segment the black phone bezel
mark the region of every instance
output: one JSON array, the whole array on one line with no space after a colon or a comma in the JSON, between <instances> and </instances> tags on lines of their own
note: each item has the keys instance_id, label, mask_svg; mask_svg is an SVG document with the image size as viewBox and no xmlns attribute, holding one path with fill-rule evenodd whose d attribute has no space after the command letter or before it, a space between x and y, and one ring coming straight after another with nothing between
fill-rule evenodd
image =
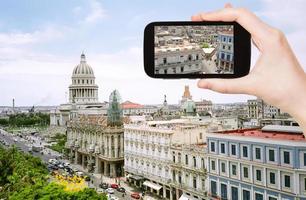
<instances>
[{"instance_id":1,"label":"black phone bezel","mask_svg":"<svg viewBox=\"0 0 306 200\"><path fill-rule=\"evenodd\" d=\"M247 31L240 25L236 22L230 22L202 21L198 22L192 21L167 21L163 22L152 22L147 25L144 30L144 44L143 48L144 62L144 69L147 75L153 78L173 79L186 78L192 79L203 78L236 78L244 76L248 74L250 69L251 55L251 37L248 31ZM234 74L155 74L154 53L154 27L157 26L193 26L192 25L196 26L207 25L234 25Z\"/></svg>"}]
</instances>

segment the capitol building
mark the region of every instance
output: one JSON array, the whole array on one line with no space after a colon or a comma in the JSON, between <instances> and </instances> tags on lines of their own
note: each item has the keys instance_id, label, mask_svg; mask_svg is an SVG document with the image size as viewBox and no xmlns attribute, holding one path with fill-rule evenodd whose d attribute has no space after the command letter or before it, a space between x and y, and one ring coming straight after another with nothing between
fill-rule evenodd
<instances>
[{"instance_id":1,"label":"capitol building","mask_svg":"<svg viewBox=\"0 0 306 200\"><path fill-rule=\"evenodd\" d=\"M82 52L80 62L73 70L71 79L72 81L69 87L69 103L61 104L57 109L50 112L50 126L66 126L68 121L71 120L76 113L83 114L94 114L107 115L107 104L99 102L98 93L98 86L95 82L95 77L94 72L91 66L87 63L86 58L84 53Z\"/></svg>"}]
</instances>

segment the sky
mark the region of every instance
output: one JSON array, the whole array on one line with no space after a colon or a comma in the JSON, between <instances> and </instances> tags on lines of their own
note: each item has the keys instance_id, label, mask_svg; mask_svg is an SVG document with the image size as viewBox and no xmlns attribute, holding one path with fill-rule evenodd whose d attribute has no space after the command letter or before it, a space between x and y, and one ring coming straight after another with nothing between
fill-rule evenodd
<instances>
[{"instance_id":1,"label":"sky","mask_svg":"<svg viewBox=\"0 0 306 200\"><path fill-rule=\"evenodd\" d=\"M221 94L197 88L197 80L165 80L148 78L143 69L143 32L145 25L153 21L189 20L192 15L201 12L219 9L228 1L194 0L156 0L152 1L142 0L121 1L117 0L48 0L7 0L1 2L0 23L0 105L11 105L14 97L17 106L57 105L67 102L68 87L71 82L72 69L80 62L80 54L84 51L89 65L93 68L99 88L99 101L107 101L112 90L118 89L123 99L142 104L159 104L163 102L163 95L167 95L168 104L176 104L181 98L185 85L189 85L194 100L206 99L218 103L244 102L254 96ZM284 31L292 47L304 69L306 65L306 25L304 21L306 6L306 1L300 0L291 1L285 0L237 0L229 2L238 7L245 7L253 11L266 22ZM255 47L252 47L252 64L259 54Z\"/></svg>"}]
</instances>

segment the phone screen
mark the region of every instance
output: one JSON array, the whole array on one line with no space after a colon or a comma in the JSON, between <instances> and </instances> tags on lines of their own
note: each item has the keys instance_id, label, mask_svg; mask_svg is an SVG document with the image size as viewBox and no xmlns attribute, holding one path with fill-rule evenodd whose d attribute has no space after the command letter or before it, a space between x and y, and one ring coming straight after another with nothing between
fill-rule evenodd
<instances>
[{"instance_id":1,"label":"phone screen","mask_svg":"<svg viewBox=\"0 0 306 200\"><path fill-rule=\"evenodd\" d=\"M234 25L205 25L193 26L185 25L183 26L154 26L154 73L157 74L234 74Z\"/></svg>"}]
</instances>

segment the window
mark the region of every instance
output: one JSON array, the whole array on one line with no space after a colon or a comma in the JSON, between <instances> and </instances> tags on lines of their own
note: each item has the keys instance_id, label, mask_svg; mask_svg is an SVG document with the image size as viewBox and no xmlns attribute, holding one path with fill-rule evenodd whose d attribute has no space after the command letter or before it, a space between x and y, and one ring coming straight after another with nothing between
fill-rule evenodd
<instances>
[{"instance_id":1,"label":"window","mask_svg":"<svg viewBox=\"0 0 306 200\"><path fill-rule=\"evenodd\" d=\"M262 175L261 177L262 173L260 169L259 171L257 168L256 173L256 180L258 181L262 181Z\"/></svg>"},{"instance_id":2,"label":"window","mask_svg":"<svg viewBox=\"0 0 306 200\"><path fill-rule=\"evenodd\" d=\"M263 200L263 194L255 193L255 200Z\"/></svg>"},{"instance_id":3,"label":"window","mask_svg":"<svg viewBox=\"0 0 306 200\"><path fill-rule=\"evenodd\" d=\"M243 146L243 157L247 158L248 156L248 147L247 146Z\"/></svg>"},{"instance_id":4,"label":"window","mask_svg":"<svg viewBox=\"0 0 306 200\"><path fill-rule=\"evenodd\" d=\"M275 173L274 172L270 172L269 176L270 174L270 184L275 184Z\"/></svg>"},{"instance_id":5,"label":"window","mask_svg":"<svg viewBox=\"0 0 306 200\"><path fill-rule=\"evenodd\" d=\"M284 163L286 164L290 164L290 152L286 151L283 152Z\"/></svg>"},{"instance_id":6,"label":"window","mask_svg":"<svg viewBox=\"0 0 306 200\"><path fill-rule=\"evenodd\" d=\"M175 164L175 155L173 155L173 161Z\"/></svg>"},{"instance_id":7,"label":"window","mask_svg":"<svg viewBox=\"0 0 306 200\"><path fill-rule=\"evenodd\" d=\"M224 53L221 53L221 59L224 59L225 56Z\"/></svg>"},{"instance_id":8,"label":"window","mask_svg":"<svg viewBox=\"0 0 306 200\"><path fill-rule=\"evenodd\" d=\"M231 147L231 154L235 156L236 154L236 145L232 144Z\"/></svg>"},{"instance_id":9,"label":"window","mask_svg":"<svg viewBox=\"0 0 306 200\"><path fill-rule=\"evenodd\" d=\"M199 139L203 139L203 133L199 133Z\"/></svg>"},{"instance_id":10,"label":"window","mask_svg":"<svg viewBox=\"0 0 306 200\"><path fill-rule=\"evenodd\" d=\"M196 188L197 188L197 184L196 177L194 177L193 180L193 187Z\"/></svg>"},{"instance_id":11,"label":"window","mask_svg":"<svg viewBox=\"0 0 306 200\"><path fill-rule=\"evenodd\" d=\"M189 55L188 58L189 61L193 60L192 59L192 55Z\"/></svg>"},{"instance_id":12,"label":"window","mask_svg":"<svg viewBox=\"0 0 306 200\"><path fill-rule=\"evenodd\" d=\"M249 172L247 167L243 167L243 174L244 178L248 178L249 176Z\"/></svg>"},{"instance_id":13,"label":"window","mask_svg":"<svg viewBox=\"0 0 306 200\"><path fill-rule=\"evenodd\" d=\"M238 200L238 188L234 187L231 187L231 200Z\"/></svg>"},{"instance_id":14,"label":"window","mask_svg":"<svg viewBox=\"0 0 306 200\"><path fill-rule=\"evenodd\" d=\"M197 157L193 156L193 161L194 167L198 166L196 164L196 158Z\"/></svg>"},{"instance_id":15,"label":"window","mask_svg":"<svg viewBox=\"0 0 306 200\"><path fill-rule=\"evenodd\" d=\"M232 37L231 39L230 37L228 42L231 43L232 41Z\"/></svg>"},{"instance_id":16,"label":"window","mask_svg":"<svg viewBox=\"0 0 306 200\"><path fill-rule=\"evenodd\" d=\"M225 60L230 61L230 55L228 53L227 58L227 59Z\"/></svg>"},{"instance_id":17,"label":"window","mask_svg":"<svg viewBox=\"0 0 306 200\"><path fill-rule=\"evenodd\" d=\"M267 199L270 200L277 200L277 198L275 197L271 197L271 196Z\"/></svg>"},{"instance_id":18,"label":"window","mask_svg":"<svg viewBox=\"0 0 306 200\"><path fill-rule=\"evenodd\" d=\"M303 153L304 162L304 166L306 166L306 153Z\"/></svg>"},{"instance_id":19,"label":"window","mask_svg":"<svg viewBox=\"0 0 306 200\"><path fill-rule=\"evenodd\" d=\"M226 40L226 38L224 36L223 39L224 43Z\"/></svg>"},{"instance_id":20,"label":"window","mask_svg":"<svg viewBox=\"0 0 306 200\"><path fill-rule=\"evenodd\" d=\"M223 143L221 143L221 153L224 154L225 154L225 144Z\"/></svg>"},{"instance_id":21,"label":"window","mask_svg":"<svg viewBox=\"0 0 306 200\"><path fill-rule=\"evenodd\" d=\"M228 46L228 50L231 50L231 46Z\"/></svg>"},{"instance_id":22,"label":"window","mask_svg":"<svg viewBox=\"0 0 306 200\"><path fill-rule=\"evenodd\" d=\"M167 62L167 58L163 58L163 64L166 64Z\"/></svg>"},{"instance_id":23,"label":"window","mask_svg":"<svg viewBox=\"0 0 306 200\"><path fill-rule=\"evenodd\" d=\"M181 69L181 72L184 72L184 67L179 68Z\"/></svg>"},{"instance_id":24,"label":"window","mask_svg":"<svg viewBox=\"0 0 306 200\"><path fill-rule=\"evenodd\" d=\"M185 158L185 164L188 165L188 155L186 153Z\"/></svg>"},{"instance_id":25,"label":"window","mask_svg":"<svg viewBox=\"0 0 306 200\"><path fill-rule=\"evenodd\" d=\"M285 181L284 182L285 187L290 188L291 186L290 180L290 176L289 175L285 175L284 178Z\"/></svg>"},{"instance_id":26,"label":"window","mask_svg":"<svg viewBox=\"0 0 306 200\"><path fill-rule=\"evenodd\" d=\"M226 167L224 162L222 162L221 165L221 171L222 173L226 173Z\"/></svg>"},{"instance_id":27,"label":"window","mask_svg":"<svg viewBox=\"0 0 306 200\"><path fill-rule=\"evenodd\" d=\"M197 53L196 58L197 61L199 59L199 55Z\"/></svg>"},{"instance_id":28,"label":"window","mask_svg":"<svg viewBox=\"0 0 306 200\"><path fill-rule=\"evenodd\" d=\"M217 185L215 181L211 181L211 195L214 197L218 196L217 195Z\"/></svg>"},{"instance_id":29,"label":"window","mask_svg":"<svg viewBox=\"0 0 306 200\"><path fill-rule=\"evenodd\" d=\"M227 185L226 184L222 184L221 182L221 200L227 200Z\"/></svg>"},{"instance_id":30,"label":"window","mask_svg":"<svg viewBox=\"0 0 306 200\"><path fill-rule=\"evenodd\" d=\"M167 69L164 69L164 74L167 74Z\"/></svg>"},{"instance_id":31,"label":"window","mask_svg":"<svg viewBox=\"0 0 306 200\"><path fill-rule=\"evenodd\" d=\"M258 147L256 147L255 150L255 159L260 160L261 160L261 149Z\"/></svg>"},{"instance_id":32,"label":"window","mask_svg":"<svg viewBox=\"0 0 306 200\"><path fill-rule=\"evenodd\" d=\"M210 148L211 152L215 152L215 142L211 142L210 144Z\"/></svg>"},{"instance_id":33,"label":"window","mask_svg":"<svg viewBox=\"0 0 306 200\"><path fill-rule=\"evenodd\" d=\"M275 162L275 151L271 149L269 149L269 161L274 162Z\"/></svg>"},{"instance_id":34,"label":"window","mask_svg":"<svg viewBox=\"0 0 306 200\"><path fill-rule=\"evenodd\" d=\"M243 198L241 199L246 200L250 200L250 191L246 190L243 190Z\"/></svg>"},{"instance_id":35,"label":"window","mask_svg":"<svg viewBox=\"0 0 306 200\"><path fill-rule=\"evenodd\" d=\"M213 159L211 162L211 169L214 170L215 170L215 161Z\"/></svg>"},{"instance_id":36,"label":"window","mask_svg":"<svg viewBox=\"0 0 306 200\"><path fill-rule=\"evenodd\" d=\"M236 176L237 174L237 165L232 164L234 165L232 165L232 169L231 172L232 170L232 175Z\"/></svg>"}]
</instances>

